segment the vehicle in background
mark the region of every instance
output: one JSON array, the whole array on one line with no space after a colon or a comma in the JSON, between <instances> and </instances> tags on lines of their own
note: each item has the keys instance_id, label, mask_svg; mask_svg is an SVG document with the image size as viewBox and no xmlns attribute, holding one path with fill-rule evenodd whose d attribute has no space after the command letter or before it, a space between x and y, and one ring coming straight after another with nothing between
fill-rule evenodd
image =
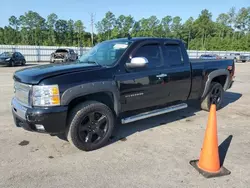
<instances>
[{"instance_id":1,"label":"vehicle in background","mask_svg":"<svg viewBox=\"0 0 250 188\"><path fill-rule=\"evenodd\" d=\"M240 57L239 61L244 62L242 63L249 61L249 56L247 55L240 55Z\"/></svg>"},{"instance_id":2,"label":"vehicle in background","mask_svg":"<svg viewBox=\"0 0 250 188\"><path fill-rule=\"evenodd\" d=\"M2 52L4 53L0 54L0 64L3 65L11 66L20 65L25 65L26 63L25 57L19 52Z\"/></svg>"},{"instance_id":3,"label":"vehicle in background","mask_svg":"<svg viewBox=\"0 0 250 188\"><path fill-rule=\"evenodd\" d=\"M224 59L233 59L235 63L238 62L244 62L242 63L249 61L249 56L243 54L237 53L231 53L228 55L224 56Z\"/></svg>"},{"instance_id":4,"label":"vehicle in background","mask_svg":"<svg viewBox=\"0 0 250 188\"><path fill-rule=\"evenodd\" d=\"M222 59L219 55L215 54L202 54L200 57L200 59Z\"/></svg>"},{"instance_id":5,"label":"vehicle in background","mask_svg":"<svg viewBox=\"0 0 250 188\"><path fill-rule=\"evenodd\" d=\"M73 49L69 49L61 48L59 49L56 50L56 51L52 53L50 59L50 63L66 62L73 61L74 61L78 59L78 55Z\"/></svg>"},{"instance_id":6,"label":"vehicle in background","mask_svg":"<svg viewBox=\"0 0 250 188\"><path fill-rule=\"evenodd\" d=\"M14 75L14 90L15 94L12 100L12 108L13 118L17 127L21 127L30 131L48 133L52 135L64 134L72 145L80 149L88 151L100 148L107 143L117 122L124 124L186 108L189 101L196 100L200 102L201 109L209 111L211 103L215 103L218 110L222 107L224 92L232 86L235 72L234 60L208 60L198 59L194 61L190 60L184 45L182 41L174 39L156 38L147 38L128 38L116 39L99 43L76 61L72 63L43 65L16 71Z\"/></svg>"}]
</instances>

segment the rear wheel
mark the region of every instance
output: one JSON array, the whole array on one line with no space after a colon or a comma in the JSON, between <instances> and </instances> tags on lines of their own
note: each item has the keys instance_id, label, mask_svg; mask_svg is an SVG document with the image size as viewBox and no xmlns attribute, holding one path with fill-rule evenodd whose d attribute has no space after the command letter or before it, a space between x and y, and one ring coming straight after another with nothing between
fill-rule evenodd
<instances>
[{"instance_id":1,"label":"rear wheel","mask_svg":"<svg viewBox=\"0 0 250 188\"><path fill-rule=\"evenodd\" d=\"M109 107L102 103L94 101L87 101L89 102L82 103L75 107L71 112L69 118L69 126L67 132L67 137L68 141L76 147L81 150L88 151L94 150L104 146L107 142L112 133L114 126L114 117L113 113Z\"/></svg>"},{"instance_id":2,"label":"rear wheel","mask_svg":"<svg viewBox=\"0 0 250 188\"><path fill-rule=\"evenodd\" d=\"M21 61L23 62L21 64L23 67L26 63L26 60L25 59Z\"/></svg>"},{"instance_id":3,"label":"rear wheel","mask_svg":"<svg viewBox=\"0 0 250 188\"><path fill-rule=\"evenodd\" d=\"M201 105L201 109L206 110L204 111L209 111L210 109L211 104L214 102L216 105L217 110L221 108L223 99L224 92L223 88L221 84L216 82L212 82L210 88L210 89L205 98L202 100Z\"/></svg>"}]
</instances>

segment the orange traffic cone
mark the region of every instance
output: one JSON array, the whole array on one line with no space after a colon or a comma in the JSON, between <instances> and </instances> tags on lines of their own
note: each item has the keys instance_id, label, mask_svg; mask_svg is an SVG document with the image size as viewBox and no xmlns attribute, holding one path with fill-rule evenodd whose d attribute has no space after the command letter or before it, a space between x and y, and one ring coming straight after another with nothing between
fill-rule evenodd
<instances>
[{"instance_id":1,"label":"orange traffic cone","mask_svg":"<svg viewBox=\"0 0 250 188\"><path fill-rule=\"evenodd\" d=\"M200 158L201 159L197 160L190 161L190 164L200 173L205 177L208 178L221 176L230 174L230 170L229 172L226 168L220 166L219 152L218 147L217 126L216 109L216 105L212 104L210 108L210 111L204 140L202 149L200 154Z\"/></svg>"}]
</instances>

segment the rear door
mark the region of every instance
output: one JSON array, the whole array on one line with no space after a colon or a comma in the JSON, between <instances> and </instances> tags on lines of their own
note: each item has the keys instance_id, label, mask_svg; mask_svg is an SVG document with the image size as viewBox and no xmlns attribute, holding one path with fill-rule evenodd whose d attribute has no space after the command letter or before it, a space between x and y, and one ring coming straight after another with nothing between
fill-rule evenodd
<instances>
[{"instance_id":1,"label":"rear door","mask_svg":"<svg viewBox=\"0 0 250 188\"><path fill-rule=\"evenodd\" d=\"M182 101L187 100L190 91L191 85L191 69L188 56L187 57L187 53L184 53L185 51L184 45L176 43L170 43L166 42L162 47L163 51L164 63L166 67L166 71L168 79L167 87L165 88L167 93L168 93L168 96L166 96L166 102L171 102Z\"/></svg>"},{"instance_id":2,"label":"rear door","mask_svg":"<svg viewBox=\"0 0 250 188\"><path fill-rule=\"evenodd\" d=\"M21 53L19 52L17 52L18 58L18 63L21 64L23 60L23 57Z\"/></svg>"},{"instance_id":3,"label":"rear door","mask_svg":"<svg viewBox=\"0 0 250 188\"><path fill-rule=\"evenodd\" d=\"M15 64L18 64L19 62L19 57L17 52L14 52L12 58L13 56L13 60Z\"/></svg>"}]
</instances>

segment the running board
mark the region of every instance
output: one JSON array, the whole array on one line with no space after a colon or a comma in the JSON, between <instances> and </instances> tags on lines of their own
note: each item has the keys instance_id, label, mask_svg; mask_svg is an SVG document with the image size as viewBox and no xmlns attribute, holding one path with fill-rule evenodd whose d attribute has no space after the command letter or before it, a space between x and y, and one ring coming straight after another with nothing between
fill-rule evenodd
<instances>
[{"instance_id":1,"label":"running board","mask_svg":"<svg viewBox=\"0 0 250 188\"><path fill-rule=\"evenodd\" d=\"M185 103L180 103L182 104L175 105L168 107L166 107L161 109L157 109L152 111L146 112L132 116L124 118L125 119L121 119L121 123L124 124L136 121L147 118L163 114L175 111L186 108L189 106Z\"/></svg>"}]
</instances>

